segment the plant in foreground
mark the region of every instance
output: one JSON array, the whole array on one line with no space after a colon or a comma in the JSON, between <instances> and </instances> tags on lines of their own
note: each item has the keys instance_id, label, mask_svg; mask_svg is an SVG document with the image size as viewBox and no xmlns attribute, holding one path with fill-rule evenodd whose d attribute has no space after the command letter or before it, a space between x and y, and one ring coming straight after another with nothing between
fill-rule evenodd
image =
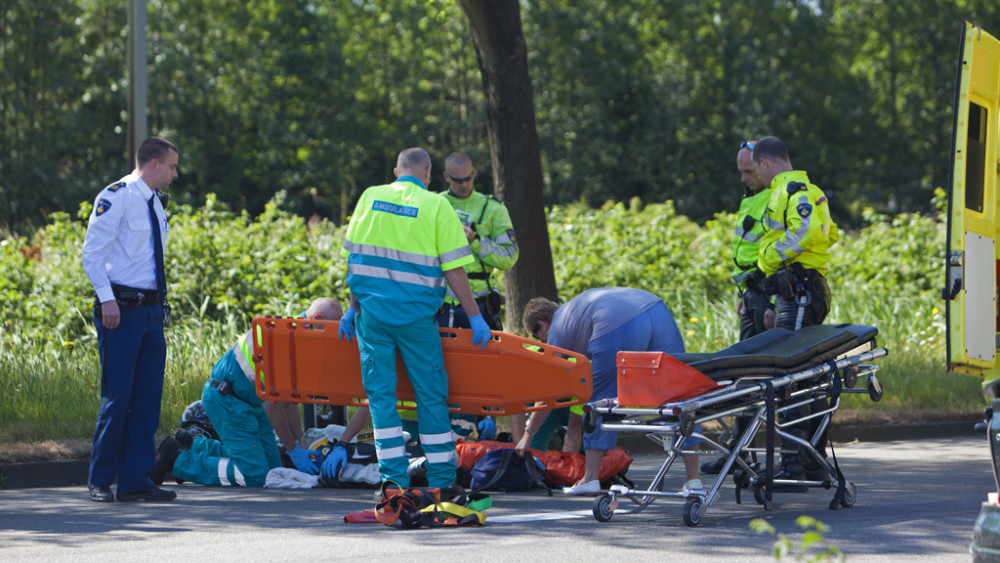
<instances>
[{"instance_id":1,"label":"plant in foreground","mask_svg":"<svg viewBox=\"0 0 1000 563\"><path fill-rule=\"evenodd\" d=\"M816 562L821 561L845 561L845 555L838 547L825 545L825 539L823 533L829 531L830 527L812 517L803 515L796 519L796 524L804 530L800 543L796 545L786 534L779 534L775 528L765 520L758 518L750 522L750 529L759 534L767 533L777 537L771 548L776 561L780 561L787 556L792 557L796 561Z\"/></svg>"}]
</instances>

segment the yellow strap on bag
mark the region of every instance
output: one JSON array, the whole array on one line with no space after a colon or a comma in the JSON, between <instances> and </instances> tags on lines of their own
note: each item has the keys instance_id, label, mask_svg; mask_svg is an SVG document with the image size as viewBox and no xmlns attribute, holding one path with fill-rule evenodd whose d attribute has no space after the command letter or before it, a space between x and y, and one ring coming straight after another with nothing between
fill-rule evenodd
<instances>
[{"instance_id":1,"label":"yellow strap on bag","mask_svg":"<svg viewBox=\"0 0 1000 563\"><path fill-rule=\"evenodd\" d=\"M485 525L487 515L483 512L475 510L450 502L441 502L421 509L422 512L435 514L435 518L442 524L446 523L448 518L453 518L457 521L458 525L474 525L474 522L478 520L478 525ZM475 521L472 519L471 516L475 516Z\"/></svg>"}]
</instances>

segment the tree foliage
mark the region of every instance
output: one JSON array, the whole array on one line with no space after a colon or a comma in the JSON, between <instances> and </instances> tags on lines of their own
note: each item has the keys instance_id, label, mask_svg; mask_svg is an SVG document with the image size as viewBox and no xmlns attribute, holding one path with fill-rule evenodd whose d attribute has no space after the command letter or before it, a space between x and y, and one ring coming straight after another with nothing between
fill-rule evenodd
<instances>
[{"instance_id":1,"label":"tree foliage","mask_svg":"<svg viewBox=\"0 0 1000 563\"><path fill-rule=\"evenodd\" d=\"M523 27L532 79L546 204L623 202L637 196L646 202L674 201L677 211L699 222L736 206L739 190L733 160L739 141L774 133L789 142L793 161L831 195L836 217L843 224L860 224L865 205L891 211L927 211L933 189L946 184L957 48L963 19L1000 31L1000 5L986 0L946 0L931 3L860 0L750 0L744 2L664 0L522 1ZM343 222L364 187L389 180L395 155L406 146L426 146L440 171L444 156L458 149L471 154L480 171L479 190L492 189L484 100L468 20L457 2L445 0L276 0L248 3L231 0L148 0L149 131L167 136L181 148L182 177L173 186L178 201L194 204L212 192L232 210L260 214L276 192L287 191L286 206L297 214ZM8 0L0 4L0 224L21 232L44 223L49 212L69 211L130 169L125 160L127 3L116 0ZM437 174L432 188L445 189Z\"/></svg>"}]
</instances>

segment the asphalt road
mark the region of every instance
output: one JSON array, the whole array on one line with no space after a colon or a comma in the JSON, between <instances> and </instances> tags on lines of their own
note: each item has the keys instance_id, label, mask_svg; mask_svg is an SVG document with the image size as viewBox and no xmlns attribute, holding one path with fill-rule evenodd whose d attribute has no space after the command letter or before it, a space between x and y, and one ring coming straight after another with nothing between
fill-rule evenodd
<instances>
[{"instance_id":1,"label":"asphalt road","mask_svg":"<svg viewBox=\"0 0 1000 563\"><path fill-rule=\"evenodd\" d=\"M104 504L89 502L84 486L0 490L0 561L306 561L310 560L437 561L459 558L472 561L628 561L660 559L675 561L772 561L770 536L753 534L748 525L754 518L763 518L796 541L801 537L794 519L806 514L830 526L826 541L844 551L849 561L968 561L973 528L982 503L994 486L985 436L968 436L907 441L867 442L839 446L836 451L846 477L858 487L855 507L833 511L827 508L834 490L813 489L806 493L776 495L773 511L766 511L745 492L738 505L730 482L696 528L685 526L680 500L660 499L636 514L617 514L608 522L597 522L591 513L592 499L531 492L494 495L487 525L483 528L399 530L376 524L346 524L343 515L373 507L371 490L304 490L223 489L192 485L174 486L179 499L165 504L124 503ZM647 484L662 462L662 455L639 454L628 473L640 485ZM668 475L668 488L679 489L684 476L678 464Z\"/></svg>"}]
</instances>

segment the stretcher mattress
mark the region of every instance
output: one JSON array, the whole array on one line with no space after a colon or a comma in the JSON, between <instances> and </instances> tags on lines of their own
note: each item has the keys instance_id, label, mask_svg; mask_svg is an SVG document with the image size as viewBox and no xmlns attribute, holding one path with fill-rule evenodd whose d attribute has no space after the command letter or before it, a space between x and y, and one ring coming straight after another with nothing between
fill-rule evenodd
<instances>
[{"instance_id":1,"label":"stretcher mattress","mask_svg":"<svg viewBox=\"0 0 1000 563\"><path fill-rule=\"evenodd\" d=\"M693 353L675 354L673 358L694 368L716 381L752 376L768 376L777 377L804 370L830 361L845 353L860 347L873 348L878 328L865 325L837 324L809 326L797 331L773 329L714 353Z\"/></svg>"}]
</instances>

